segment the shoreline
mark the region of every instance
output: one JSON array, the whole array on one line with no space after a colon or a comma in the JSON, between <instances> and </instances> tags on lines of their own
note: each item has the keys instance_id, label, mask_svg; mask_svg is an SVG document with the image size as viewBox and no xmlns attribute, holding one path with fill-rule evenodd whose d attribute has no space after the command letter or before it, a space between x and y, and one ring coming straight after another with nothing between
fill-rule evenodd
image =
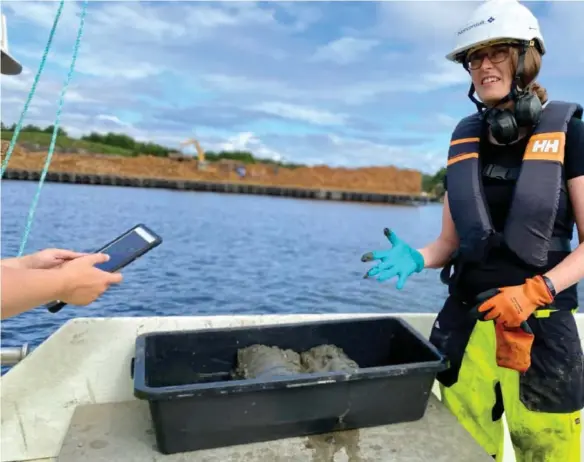
<instances>
[{"instance_id":1,"label":"shoreline","mask_svg":"<svg viewBox=\"0 0 584 462\"><path fill-rule=\"evenodd\" d=\"M165 189L183 191L214 192L219 193L263 195L304 199L355 202L361 202L396 205L425 205L431 203L438 203L439 199L432 196L416 193L391 193L332 188L310 188L299 186L282 186L242 180L237 182L229 181L209 181L105 174L81 173L58 171L48 171L44 181L51 183L85 184L94 185ZM34 170L7 168L3 179L19 181L39 181L42 172Z\"/></svg>"}]
</instances>

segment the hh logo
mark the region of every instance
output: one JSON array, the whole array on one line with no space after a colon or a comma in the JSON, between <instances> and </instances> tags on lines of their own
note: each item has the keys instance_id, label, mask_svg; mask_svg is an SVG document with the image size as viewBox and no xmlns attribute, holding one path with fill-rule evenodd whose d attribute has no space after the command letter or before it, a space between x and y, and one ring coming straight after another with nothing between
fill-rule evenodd
<instances>
[{"instance_id":1,"label":"hh logo","mask_svg":"<svg viewBox=\"0 0 584 462\"><path fill-rule=\"evenodd\" d=\"M551 161L563 163L564 158L565 140L565 133L544 133L533 135L530 140L524 156L524 160L538 160Z\"/></svg>"},{"instance_id":2,"label":"hh logo","mask_svg":"<svg viewBox=\"0 0 584 462\"><path fill-rule=\"evenodd\" d=\"M558 153L560 148L560 140L558 139L549 140L543 139L545 140L535 140L532 147L532 153Z\"/></svg>"}]
</instances>

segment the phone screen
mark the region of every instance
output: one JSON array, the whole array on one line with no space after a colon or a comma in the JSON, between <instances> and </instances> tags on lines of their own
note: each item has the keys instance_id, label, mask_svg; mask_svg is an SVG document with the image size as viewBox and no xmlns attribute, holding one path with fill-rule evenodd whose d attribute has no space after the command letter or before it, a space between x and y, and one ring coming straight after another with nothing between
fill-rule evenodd
<instances>
[{"instance_id":1,"label":"phone screen","mask_svg":"<svg viewBox=\"0 0 584 462\"><path fill-rule=\"evenodd\" d=\"M106 262L95 265L98 268L109 272L114 271L124 266L133 260L139 253L148 248L150 244L154 242L156 238L142 228L138 227L114 242L107 247L98 252L110 255L110 260Z\"/></svg>"}]
</instances>

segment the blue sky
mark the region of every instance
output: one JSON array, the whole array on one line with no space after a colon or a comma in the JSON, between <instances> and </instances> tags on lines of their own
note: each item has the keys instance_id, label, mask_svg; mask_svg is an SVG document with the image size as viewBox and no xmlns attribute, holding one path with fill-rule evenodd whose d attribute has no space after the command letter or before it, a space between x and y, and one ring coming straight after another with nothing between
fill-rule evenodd
<instances>
[{"instance_id":1,"label":"blue sky","mask_svg":"<svg viewBox=\"0 0 584 462\"><path fill-rule=\"evenodd\" d=\"M395 165L431 173L444 165L450 133L457 120L475 109L466 96L470 79L462 68L446 61L444 57L453 43L455 33L478 2L474 1L330 2L171 2L103 1L89 4L84 36L77 65L62 116L62 126L75 136L94 131L116 131L176 148L186 138L197 137L205 149L248 149L258 155L311 164L324 163L335 166ZM584 19L584 2L537 2L523 2L539 17L548 49L540 79L552 98L584 101L584 51L581 30ZM10 51L26 68L20 77L2 77L2 121L9 124L17 120L36 73L58 2L2 1L2 8L7 17ZM80 2L67 1L43 77L24 123L53 124L61 87L66 77L79 20Z\"/></svg>"}]
</instances>

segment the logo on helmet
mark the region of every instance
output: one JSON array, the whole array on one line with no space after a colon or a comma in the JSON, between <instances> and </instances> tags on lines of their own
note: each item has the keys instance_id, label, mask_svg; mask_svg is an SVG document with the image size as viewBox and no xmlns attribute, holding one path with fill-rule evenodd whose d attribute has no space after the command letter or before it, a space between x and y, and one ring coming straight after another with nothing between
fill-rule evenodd
<instances>
[{"instance_id":1,"label":"logo on helmet","mask_svg":"<svg viewBox=\"0 0 584 462\"><path fill-rule=\"evenodd\" d=\"M458 31L457 35L461 35L466 32L475 28L486 24L487 23L492 24L495 20L496 19L492 16L487 19L488 20L483 20L470 25L465 27L462 29Z\"/></svg>"}]
</instances>

